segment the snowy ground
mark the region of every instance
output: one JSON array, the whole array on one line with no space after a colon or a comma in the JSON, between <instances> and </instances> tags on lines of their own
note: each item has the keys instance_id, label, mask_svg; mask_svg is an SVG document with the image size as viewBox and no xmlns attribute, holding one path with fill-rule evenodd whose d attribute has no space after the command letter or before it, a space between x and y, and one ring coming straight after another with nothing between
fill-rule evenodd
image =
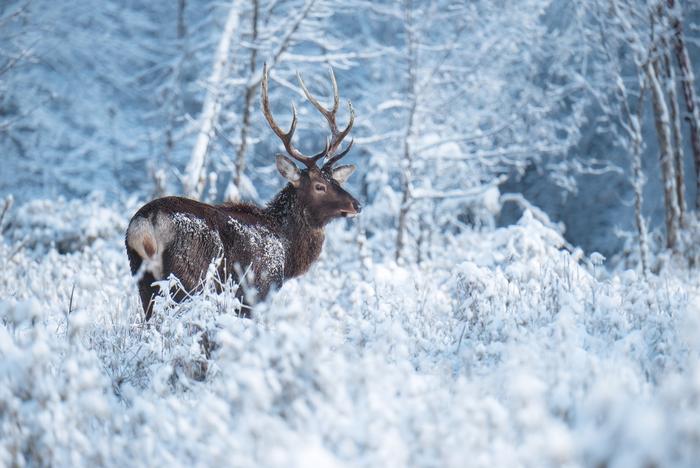
<instances>
[{"instance_id":1,"label":"snowy ground","mask_svg":"<svg viewBox=\"0 0 700 468\"><path fill-rule=\"evenodd\" d=\"M460 234L433 248L432 258L419 265L398 266L381 257L381 235L369 240L371 257L359 253L352 228L340 223L332 225L321 261L306 276L288 283L258 310L253 320L234 318L234 294L206 294L180 306L161 299L153 323L145 324L124 253L122 233L133 206L109 208L97 198L88 203L93 222L74 216L80 202L36 201L14 209L0 245L0 466L441 466L507 467L586 466L609 467L698 466L700 459L700 280L688 274L663 274L644 282L632 271L609 274L599 260L561 249L562 238L526 213L517 226ZM215 347L208 360L198 343L206 330Z\"/></svg>"}]
</instances>

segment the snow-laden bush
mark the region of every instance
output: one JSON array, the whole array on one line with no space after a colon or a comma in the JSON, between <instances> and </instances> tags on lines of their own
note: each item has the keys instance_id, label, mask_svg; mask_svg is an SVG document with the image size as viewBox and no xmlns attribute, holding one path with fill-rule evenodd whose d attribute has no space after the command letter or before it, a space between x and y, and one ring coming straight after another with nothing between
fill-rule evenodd
<instances>
[{"instance_id":1,"label":"snow-laden bush","mask_svg":"<svg viewBox=\"0 0 700 468\"><path fill-rule=\"evenodd\" d=\"M631 270L610 277L599 260L562 250L563 238L527 213L517 225L490 231L466 232L448 238L420 265L397 266L369 239L370 259L359 256L353 233L341 223L332 224L321 260L307 275L289 282L256 309L252 320L236 318L239 305L232 287L221 295L208 290L179 305L161 296L151 322L145 324L120 239L109 239L61 256L54 250L37 259L8 239L0 248L0 465L107 466L539 466L696 466L700 458L700 315L699 282L669 275L643 281Z\"/></svg>"},{"instance_id":2,"label":"snow-laden bush","mask_svg":"<svg viewBox=\"0 0 700 468\"><path fill-rule=\"evenodd\" d=\"M123 217L113 209L105 207L101 195L94 194L84 199L66 200L60 196L57 200L41 199L33 200L19 207L8 216L7 237L14 241L20 241L27 248L43 254L54 248L60 253L74 252L83 248L99 239L110 239L122 236L127 226Z\"/></svg>"},{"instance_id":3,"label":"snow-laden bush","mask_svg":"<svg viewBox=\"0 0 700 468\"><path fill-rule=\"evenodd\" d=\"M655 274L667 270L684 271L696 269L700 264L700 219L695 212L689 212L685 214L683 227L679 232L679 247L675 253L668 249L664 230L660 228L649 231L647 240L649 252L649 269ZM619 231L616 235L622 240L620 249L612 258L610 263L616 270L623 270L629 268L636 268L641 263L639 238L637 232Z\"/></svg>"}]
</instances>

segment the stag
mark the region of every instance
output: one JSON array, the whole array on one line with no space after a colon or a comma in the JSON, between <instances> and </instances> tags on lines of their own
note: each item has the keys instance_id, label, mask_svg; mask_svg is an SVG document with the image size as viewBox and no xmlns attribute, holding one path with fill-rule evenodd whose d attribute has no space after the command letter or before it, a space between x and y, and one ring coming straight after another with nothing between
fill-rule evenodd
<instances>
[{"instance_id":1,"label":"stag","mask_svg":"<svg viewBox=\"0 0 700 468\"><path fill-rule=\"evenodd\" d=\"M312 156L306 156L294 146L292 141L297 123L296 109L292 103L292 119L290 129L285 133L271 115L268 93L268 71L265 65L261 87L262 111L269 125L292 159L280 154L276 155L276 168L289 183L264 207L243 203L212 205L181 197L166 197L153 200L139 209L130 221L126 234L126 247L132 273L136 278L146 321L151 317L157 288L154 283L174 275L182 285L175 295L176 300L181 300L199 289L210 265L216 260L219 277L242 284L238 294L250 302L264 299L272 289L279 288L286 280L304 274L320 255L324 241L324 227L335 218L356 216L361 210L360 203L341 186L355 170L355 165L336 165L352 148L352 141L340 152L341 144L353 128L354 112L349 101L349 120L345 129L339 130L336 122L339 100L337 84L332 69L330 75L333 92L333 105L326 109L308 90L298 73L299 83L307 99L325 118L331 130L322 151ZM292 160L304 165L301 170ZM322 159L323 165L316 165Z\"/></svg>"}]
</instances>

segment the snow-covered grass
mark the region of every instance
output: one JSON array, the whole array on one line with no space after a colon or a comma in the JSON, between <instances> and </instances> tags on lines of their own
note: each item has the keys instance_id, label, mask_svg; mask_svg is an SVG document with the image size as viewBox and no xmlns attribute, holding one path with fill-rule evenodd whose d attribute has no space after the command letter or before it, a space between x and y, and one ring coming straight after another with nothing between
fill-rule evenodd
<instances>
[{"instance_id":1,"label":"snow-covered grass","mask_svg":"<svg viewBox=\"0 0 700 468\"><path fill-rule=\"evenodd\" d=\"M145 324L128 268L120 229L97 230L89 239L73 239L65 254L48 247L31 219L32 206L19 208L0 248L0 466L533 466L697 466L700 461L700 285L697 275L664 273L645 282L632 271L610 274L597 256L562 250L561 236L526 213L516 226L454 235L431 247L432 256L420 264L397 265L382 256L381 235L367 241L371 259L360 256L353 230L340 223L332 224L321 261L306 275L290 282L257 309L253 320L235 318L237 304L232 291L220 295L206 293L180 305L161 299L150 324ZM62 202L36 202L64 224L71 226L71 204ZM93 201L90 209L118 227L126 215Z\"/></svg>"}]
</instances>

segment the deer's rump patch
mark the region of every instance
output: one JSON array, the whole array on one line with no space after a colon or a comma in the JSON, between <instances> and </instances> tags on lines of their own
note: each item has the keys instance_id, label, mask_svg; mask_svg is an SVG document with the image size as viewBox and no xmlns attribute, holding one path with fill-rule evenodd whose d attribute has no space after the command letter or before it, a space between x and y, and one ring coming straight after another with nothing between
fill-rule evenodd
<instances>
[{"instance_id":1,"label":"deer's rump patch","mask_svg":"<svg viewBox=\"0 0 700 468\"><path fill-rule=\"evenodd\" d=\"M128 227L126 237L127 246L135 251L142 260L144 270L152 273L155 278L159 280L163 278L163 252L171 241L173 237L172 221L165 215L159 213L149 218L147 217L137 217L133 218Z\"/></svg>"}]
</instances>

